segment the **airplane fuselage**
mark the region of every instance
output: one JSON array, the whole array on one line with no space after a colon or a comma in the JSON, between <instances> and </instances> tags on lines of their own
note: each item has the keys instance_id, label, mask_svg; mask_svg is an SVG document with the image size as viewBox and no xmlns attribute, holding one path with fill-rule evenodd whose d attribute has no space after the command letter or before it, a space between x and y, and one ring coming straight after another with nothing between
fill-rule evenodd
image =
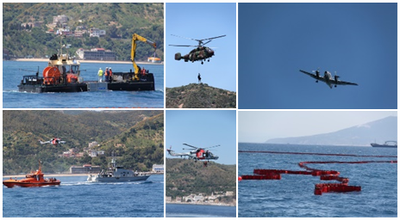
<instances>
[{"instance_id":1,"label":"airplane fuselage","mask_svg":"<svg viewBox=\"0 0 400 220\"><path fill-rule=\"evenodd\" d=\"M331 73L329 71L325 71L324 74L325 82L331 89L332 87L331 80L334 80L332 77Z\"/></svg>"}]
</instances>

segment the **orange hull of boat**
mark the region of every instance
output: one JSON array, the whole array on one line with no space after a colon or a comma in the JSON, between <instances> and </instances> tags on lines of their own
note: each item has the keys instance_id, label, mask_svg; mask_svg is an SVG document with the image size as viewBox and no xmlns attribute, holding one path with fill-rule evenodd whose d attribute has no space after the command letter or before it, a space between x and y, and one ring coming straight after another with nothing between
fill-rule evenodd
<instances>
[{"instance_id":1,"label":"orange hull of boat","mask_svg":"<svg viewBox=\"0 0 400 220\"><path fill-rule=\"evenodd\" d=\"M58 180L50 180L36 181L38 180L31 178L27 178L29 179L16 180L12 179L6 180L3 181L3 185L7 186L5 187L11 188L15 186L26 187L37 187L53 185L60 185L61 182Z\"/></svg>"},{"instance_id":2,"label":"orange hull of boat","mask_svg":"<svg viewBox=\"0 0 400 220\"><path fill-rule=\"evenodd\" d=\"M25 179L17 180L16 178L14 179L11 178L3 181L3 185L4 185L9 188L11 188L15 186L26 187L37 187L53 185L60 185L61 181L54 178L45 179L43 174L41 170L41 163L39 160L39 169L35 172L33 172L29 174L27 174Z\"/></svg>"}]
</instances>

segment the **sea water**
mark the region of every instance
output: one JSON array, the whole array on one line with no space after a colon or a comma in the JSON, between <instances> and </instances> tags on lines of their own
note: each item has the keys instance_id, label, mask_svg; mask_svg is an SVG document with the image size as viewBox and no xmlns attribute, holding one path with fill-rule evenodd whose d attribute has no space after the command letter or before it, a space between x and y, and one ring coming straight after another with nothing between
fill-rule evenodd
<instances>
[{"instance_id":1,"label":"sea water","mask_svg":"<svg viewBox=\"0 0 400 220\"><path fill-rule=\"evenodd\" d=\"M236 206L225 206L203 205L199 205L179 204L166 204L166 217L208 217L206 218L213 217L236 217Z\"/></svg>"},{"instance_id":2,"label":"sea water","mask_svg":"<svg viewBox=\"0 0 400 220\"><path fill-rule=\"evenodd\" d=\"M88 92L62 93L37 93L19 92L17 87L20 83L24 75L35 75L38 69L41 77L43 69L47 66L47 62L13 61L3 61L3 108L90 108L94 107L113 108L129 107L160 108L164 107L164 65L158 65L144 64L140 65L154 74L155 82L155 91L110 91ZM82 77L84 81L97 81L98 77L97 73L100 67L104 71L106 67L111 67L114 72L128 72L133 68L132 64L120 64L103 62L105 63L81 63L80 69Z\"/></svg>"},{"instance_id":3,"label":"sea water","mask_svg":"<svg viewBox=\"0 0 400 220\"><path fill-rule=\"evenodd\" d=\"M21 187L7 188L3 185L3 217L164 217L164 179L163 175L152 175L145 181L113 183L90 183L86 181L87 176L74 176L54 177L62 181L60 186L53 186L26 188ZM47 178L52 177L49 174Z\"/></svg>"},{"instance_id":4,"label":"sea water","mask_svg":"<svg viewBox=\"0 0 400 220\"><path fill-rule=\"evenodd\" d=\"M238 217L245 217L397 217L397 163L364 163L362 164L307 164L308 167L325 170L335 170L340 172L340 176L349 178L349 185L362 186L361 192L338 193L325 193L321 195L314 195L314 184L333 181L322 181L317 177L305 175L293 175L281 174L281 180L241 180L238 185ZM298 162L311 161L378 161L397 160L397 158L389 157L367 157L331 156L253 153L245 153L239 152L238 159L238 175L252 175L254 169L270 169L305 170L298 166ZM259 144L239 143L239 151L270 151L316 153L339 154L379 155L397 156L397 149L364 147L287 145Z\"/></svg>"}]
</instances>

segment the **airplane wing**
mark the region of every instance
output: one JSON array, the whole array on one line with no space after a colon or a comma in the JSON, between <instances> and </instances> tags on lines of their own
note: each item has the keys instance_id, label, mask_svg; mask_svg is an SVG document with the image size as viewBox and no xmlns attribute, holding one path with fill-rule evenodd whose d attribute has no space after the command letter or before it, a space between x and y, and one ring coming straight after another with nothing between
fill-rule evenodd
<instances>
[{"instance_id":1,"label":"airplane wing","mask_svg":"<svg viewBox=\"0 0 400 220\"><path fill-rule=\"evenodd\" d=\"M319 77L315 74L302 70L300 70L300 72L304 73L315 79L322 81L326 82L325 81L325 78L320 76Z\"/></svg>"},{"instance_id":2,"label":"airplane wing","mask_svg":"<svg viewBox=\"0 0 400 220\"><path fill-rule=\"evenodd\" d=\"M337 85L353 85L358 86L358 84L356 83L348 82L344 81L340 81L338 80L337 82L333 80L332 79L332 83L336 84Z\"/></svg>"}]
</instances>

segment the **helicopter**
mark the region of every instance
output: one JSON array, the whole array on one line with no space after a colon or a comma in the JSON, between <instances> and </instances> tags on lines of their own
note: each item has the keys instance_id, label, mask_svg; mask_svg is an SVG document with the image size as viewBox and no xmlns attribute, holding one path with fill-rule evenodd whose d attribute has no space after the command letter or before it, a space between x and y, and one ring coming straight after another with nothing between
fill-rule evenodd
<instances>
[{"instance_id":1,"label":"helicopter","mask_svg":"<svg viewBox=\"0 0 400 220\"><path fill-rule=\"evenodd\" d=\"M189 144L185 143L182 144L191 148L190 149L184 148L182 149L185 150L190 150L189 152L183 153L175 153L171 148L169 149L167 149L168 154L172 156L183 157L189 157L187 158L192 159L196 162L199 160L204 160L204 166L207 167L207 162L209 162L209 160L216 160L219 158L218 156L213 154L211 151L205 149L214 148L219 146L221 145L216 145L211 147L205 148L199 148Z\"/></svg>"},{"instance_id":2,"label":"helicopter","mask_svg":"<svg viewBox=\"0 0 400 220\"><path fill-rule=\"evenodd\" d=\"M203 46L209 43L214 39L224 37L227 35L223 35L209 38L199 39L195 39L183 37L176 35L171 35L174 36L179 37L196 41L198 42L198 45L177 45L171 44L168 46L185 47L196 47L196 48L192 50L187 54L183 56L179 52L175 54L175 60L179 60L178 61L182 59L186 62L190 61L192 62L197 61L201 61L202 65L206 59L209 63L211 57L214 56L214 50L213 50L209 47Z\"/></svg>"},{"instance_id":3,"label":"helicopter","mask_svg":"<svg viewBox=\"0 0 400 220\"><path fill-rule=\"evenodd\" d=\"M56 146L60 144L64 144L67 142L65 141L61 141L61 139L59 138L54 138L48 141L45 141L39 140L40 144L51 144Z\"/></svg>"}]
</instances>

